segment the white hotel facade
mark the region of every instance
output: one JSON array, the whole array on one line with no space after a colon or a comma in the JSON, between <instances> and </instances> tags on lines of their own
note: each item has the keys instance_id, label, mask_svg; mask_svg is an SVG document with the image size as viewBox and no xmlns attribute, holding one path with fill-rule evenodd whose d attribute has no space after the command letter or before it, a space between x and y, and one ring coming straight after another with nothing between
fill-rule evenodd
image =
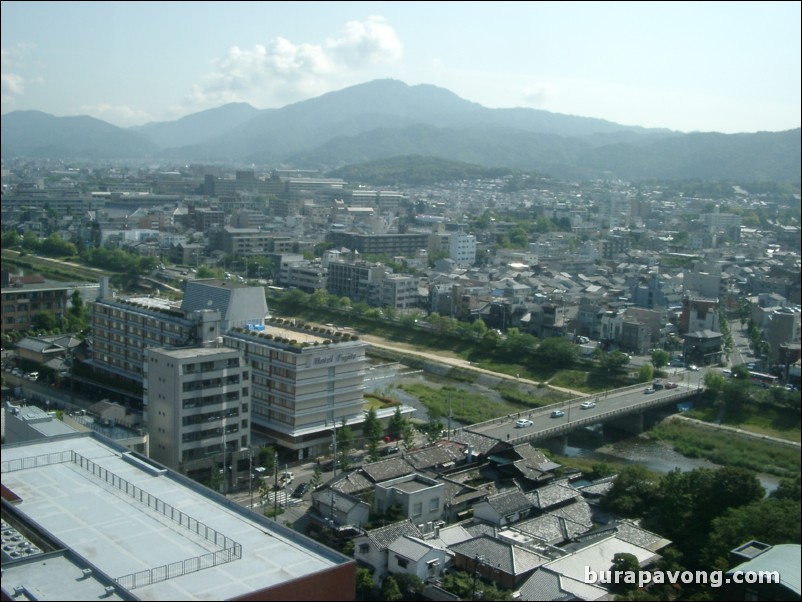
<instances>
[{"instance_id":1,"label":"white hotel facade","mask_svg":"<svg viewBox=\"0 0 802 602\"><path fill-rule=\"evenodd\" d=\"M300 460L329 452L334 427L340 427L344 418L349 425L360 425L364 421L363 400L365 368L365 343L350 335L335 335L332 331L305 329L272 322L260 332L236 328L223 336L226 347L240 350L251 370L251 427L276 440L279 445L297 451Z\"/></svg>"}]
</instances>

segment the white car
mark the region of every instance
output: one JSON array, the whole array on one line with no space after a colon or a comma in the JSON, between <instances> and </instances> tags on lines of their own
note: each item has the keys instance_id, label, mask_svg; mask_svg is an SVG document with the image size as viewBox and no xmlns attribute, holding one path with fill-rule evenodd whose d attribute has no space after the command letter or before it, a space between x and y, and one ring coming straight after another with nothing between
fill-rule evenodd
<instances>
[{"instance_id":1,"label":"white car","mask_svg":"<svg viewBox=\"0 0 802 602\"><path fill-rule=\"evenodd\" d=\"M533 421L528 419L518 419L515 424L516 428L523 428L528 427L533 425Z\"/></svg>"},{"instance_id":2,"label":"white car","mask_svg":"<svg viewBox=\"0 0 802 602\"><path fill-rule=\"evenodd\" d=\"M596 403L591 401L581 402L580 407L582 409L590 409L595 407Z\"/></svg>"},{"instance_id":3,"label":"white car","mask_svg":"<svg viewBox=\"0 0 802 602\"><path fill-rule=\"evenodd\" d=\"M565 412L561 410L556 410L552 411L551 416L553 418L557 418L565 416Z\"/></svg>"},{"instance_id":4,"label":"white car","mask_svg":"<svg viewBox=\"0 0 802 602\"><path fill-rule=\"evenodd\" d=\"M655 392L655 389L651 387L647 387L644 391L645 394L651 394Z\"/></svg>"},{"instance_id":5,"label":"white car","mask_svg":"<svg viewBox=\"0 0 802 602\"><path fill-rule=\"evenodd\" d=\"M699 370L698 366L694 365L690 365L689 367L688 365L688 370L693 371L699 371Z\"/></svg>"}]
</instances>

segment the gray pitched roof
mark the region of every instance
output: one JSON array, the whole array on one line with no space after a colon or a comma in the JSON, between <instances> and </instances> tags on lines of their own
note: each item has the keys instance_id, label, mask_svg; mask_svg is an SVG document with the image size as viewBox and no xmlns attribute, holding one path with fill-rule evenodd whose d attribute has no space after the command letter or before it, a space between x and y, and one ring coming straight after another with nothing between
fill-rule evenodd
<instances>
[{"instance_id":1,"label":"gray pitched roof","mask_svg":"<svg viewBox=\"0 0 802 602\"><path fill-rule=\"evenodd\" d=\"M583 583L560 574L545 566L535 571L520 587L520 601L552 601L575 600L592 600L607 599L609 595L607 591L599 586Z\"/></svg>"},{"instance_id":2,"label":"gray pitched roof","mask_svg":"<svg viewBox=\"0 0 802 602\"><path fill-rule=\"evenodd\" d=\"M571 487L558 483L554 483L539 488L526 494L526 496L532 503L534 507L544 510L557 505L565 503L567 501L580 497L581 494Z\"/></svg>"},{"instance_id":3,"label":"gray pitched roof","mask_svg":"<svg viewBox=\"0 0 802 602\"><path fill-rule=\"evenodd\" d=\"M577 499L574 503L554 509L550 513L554 515L566 518L576 523L583 525L587 528L591 528L593 524L592 517L592 511L589 505L583 499Z\"/></svg>"},{"instance_id":4,"label":"gray pitched roof","mask_svg":"<svg viewBox=\"0 0 802 602\"><path fill-rule=\"evenodd\" d=\"M455 432L452 438L455 441L472 447L474 455L486 455L491 448L498 443L498 440L481 434L472 432L465 430L460 430Z\"/></svg>"},{"instance_id":5,"label":"gray pitched roof","mask_svg":"<svg viewBox=\"0 0 802 602\"><path fill-rule=\"evenodd\" d=\"M483 535L467 541L450 546L451 550L456 553L470 558L483 557L482 563L511 575L520 575L532 570L550 560L533 552L512 544L487 535Z\"/></svg>"},{"instance_id":6,"label":"gray pitched roof","mask_svg":"<svg viewBox=\"0 0 802 602\"><path fill-rule=\"evenodd\" d=\"M344 474L340 479L330 485L331 488L346 494L353 494L373 488L373 482L371 481L359 471L353 471Z\"/></svg>"},{"instance_id":7,"label":"gray pitched roof","mask_svg":"<svg viewBox=\"0 0 802 602\"><path fill-rule=\"evenodd\" d=\"M380 550L384 550L393 542L400 537L405 535L409 535L422 538L423 534L411 520L407 519L389 525L368 531L366 535L371 542Z\"/></svg>"},{"instance_id":8,"label":"gray pitched roof","mask_svg":"<svg viewBox=\"0 0 802 602\"><path fill-rule=\"evenodd\" d=\"M413 467L403 458L390 458L388 459L364 465L361 470L374 482L378 483L390 479L411 474L415 472Z\"/></svg>"},{"instance_id":9,"label":"gray pitched roof","mask_svg":"<svg viewBox=\"0 0 802 602\"><path fill-rule=\"evenodd\" d=\"M490 497L486 501L499 515L506 515L515 512L528 510L532 508L532 503L518 488L510 491L500 493Z\"/></svg>"},{"instance_id":10,"label":"gray pitched roof","mask_svg":"<svg viewBox=\"0 0 802 602\"><path fill-rule=\"evenodd\" d=\"M439 445L435 445L410 453L406 455L406 460L413 465L416 470L424 470L428 468L437 467L450 463L455 463L463 458L462 454L457 454L454 450L449 447Z\"/></svg>"},{"instance_id":11,"label":"gray pitched roof","mask_svg":"<svg viewBox=\"0 0 802 602\"><path fill-rule=\"evenodd\" d=\"M388 551L398 554L413 561L419 560L432 550L439 548L433 542L429 543L416 538L405 535L397 539L388 546Z\"/></svg>"},{"instance_id":12,"label":"gray pitched roof","mask_svg":"<svg viewBox=\"0 0 802 602\"><path fill-rule=\"evenodd\" d=\"M514 528L526 534L551 544L555 545L571 539L587 530L587 526L553 514L548 513L539 517L515 523Z\"/></svg>"}]
</instances>

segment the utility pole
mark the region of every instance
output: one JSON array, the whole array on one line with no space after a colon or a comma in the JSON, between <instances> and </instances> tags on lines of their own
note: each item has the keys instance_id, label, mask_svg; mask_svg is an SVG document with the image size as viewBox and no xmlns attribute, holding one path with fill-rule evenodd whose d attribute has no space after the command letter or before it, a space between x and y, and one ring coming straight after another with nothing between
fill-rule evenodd
<instances>
[{"instance_id":1,"label":"utility pole","mask_svg":"<svg viewBox=\"0 0 802 602\"><path fill-rule=\"evenodd\" d=\"M333 444L333 453L334 457L333 464L333 477L336 477L336 471L338 458L337 457L337 450L336 427L336 420L334 426L332 430L333 436L332 434Z\"/></svg>"},{"instance_id":2,"label":"utility pole","mask_svg":"<svg viewBox=\"0 0 802 602\"><path fill-rule=\"evenodd\" d=\"M274 454L274 516L274 520L277 520L277 514L278 480L278 455L276 451Z\"/></svg>"},{"instance_id":3,"label":"utility pole","mask_svg":"<svg viewBox=\"0 0 802 602\"><path fill-rule=\"evenodd\" d=\"M249 486L250 506L251 510L253 507L253 472L252 451L252 447L249 447Z\"/></svg>"}]
</instances>

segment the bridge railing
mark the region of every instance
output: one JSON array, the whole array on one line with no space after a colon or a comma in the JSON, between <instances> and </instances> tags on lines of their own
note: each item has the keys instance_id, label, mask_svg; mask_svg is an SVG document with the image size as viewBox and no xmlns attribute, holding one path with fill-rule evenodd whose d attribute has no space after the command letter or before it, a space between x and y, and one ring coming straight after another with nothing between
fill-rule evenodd
<instances>
[{"instance_id":1,"label":"bridge railing","mask_svg":"<svg viewBox=\"0 0 802 602\"><path fill-rule=\"evenodd\" d=\"M600 422L614 417L648 409L652 407L668 404L694 395L701 391L701 388L690 388L683 391L677 391L671 394L649 399L626 407L612 409L599 414L594 414L590 416L585 416L541 430L526 433L510 440L512 444L555 436L583 426Z\"/></svg>"},{"instance_id":2,"label":"bridge railing","mask_svg":"<svg viewBox=\"0 0 802 602\"><path fill-rule=\"evenodd\" d=\"M649 383L638 383L630 386L605 391L605 392L582 396L536 408L529 409L469 425L463 430L476 431L482 430L485 426L500 425L518 418L528 418L530 419L548 414L555 410L566 408L575 404L590 401L597 401L621 394L643 389ZM659 399L666 399L662 395Z\"/></svg>"}]
</instances>

